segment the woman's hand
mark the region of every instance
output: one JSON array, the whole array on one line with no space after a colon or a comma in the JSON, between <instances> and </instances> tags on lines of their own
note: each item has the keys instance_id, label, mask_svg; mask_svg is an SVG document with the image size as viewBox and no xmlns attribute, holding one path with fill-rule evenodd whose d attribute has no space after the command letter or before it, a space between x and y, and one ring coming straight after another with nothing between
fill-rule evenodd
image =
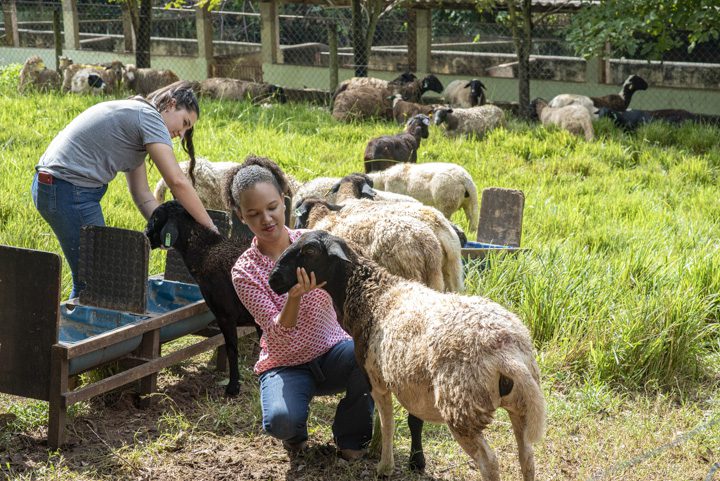
<instances>
[{"instance_id":1,"label":"woman's hand","mask_svg":"<svg viewBox=\"0 0 720 481\"><path fill-rule=\"evenodd\" d=\"M289 298L300 298L305 294L317 288L323 287L328 282L324 282L317 284L314 272L311 272L309 276L308 275L304 268L297 268L297 277L298 283L289 290L288 294Z\"/></svg>"}]
</instances>

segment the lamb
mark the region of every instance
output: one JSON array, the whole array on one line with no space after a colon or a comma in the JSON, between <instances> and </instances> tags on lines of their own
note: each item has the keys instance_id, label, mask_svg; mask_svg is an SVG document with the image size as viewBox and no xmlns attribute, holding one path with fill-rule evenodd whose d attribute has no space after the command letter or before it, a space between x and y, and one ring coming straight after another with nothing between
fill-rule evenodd
<instances>
[{"instance_id":1,"label":"lamb","mask_svg":"<svg viewBox=\"0 0 720 481\"><path fill-rule=\"evenodd\" d=\"M365 149L364 158L365 172L370 172L382 170L392 166L398 162L417 162L417 152L422 138L428 138L430 121L428 115L417 114L408 121L404 132L396 135L376 137L370 140Z\"/></svg>"},{"instance_id":2,"label":"lamb","mask_svg":"<svg viewBox=\"0 0 720 481\"><path fill-rule=\"evenodd\" d=\"M479 79L473 79L469 81L461 80L454 80L448 84L442 94L442 96L452 107L467 108L486 104L485 86Z\"/></svg>"},{"instance_id":3,"label":"lamb","mask_svg":"<svg viewBox=\"0 0 720 481\"><path fill-rule=\"evenodd\" d=\"M200 82L199 89L200 94L211 98L233 100L249 100L253 102L264 102L270 100L276 100L281 103L286 103L287 99L283 88L272 84L252 82L227 78L209 78Z\"/></svg>"},{"instance_id":4,"label":"lamb","mask_svg":"<svg viewBox=\"0 0 720 481\"><path fill-rule=\"evenodd\" d=\"M139 95L146 96L150 93L160 88L171 84L181 79L171 70L158 70L150 68L138 68L132 64L127 64L125 72L123 76L123 84L130 90Z\"/></svg>"},{"instance_id":5,"label":"lamb","mask_svg":"<svg viewBox=\"0 0 720 481\"><path fill-rule=\"evenodd\" d=\"M474 136L480 139L488 132L496 128L506 124L505 115L503 111L499 107L492 105L484 105L463 109L444 107L436 108L433 113L435 125L445 125L445 134L451 137L461 135Z\"/></svg>"},{"instance_id":6,"label":"lamb","mask_svg":"<svg viewBox=\"0 0 720 481\"><path fill-rule=\"evenodd\" d=\"M490 299L441 293L414 282L399 278L358 253L340 238L323 231L312 231L304 234L280 256L269 279L270 287L278 294L286 293L296 282L296 269L301 266L315 274L333 300L340 324L354 339L357 359L368 375L382 427L382 453L377 469L378 475L390 475L394 468L392 438L394 430L392 395L412 414L423 420L447 424L454 438L479 467L485 480L498 481L500 477L496 456L482 435L482 430L490 424L498 406L508 411L518 448L523 481L533 481L535 477L533 445L543 437L545 420L545 401L540 385L540 373L529 331L517 316Z\"/></svg>"},{"instance_id":7,"label":"lamb","mask_svg":"<svg viewBox=\"0 0 720 481\"><path fill-rule=\"evenodd\" d=\"M681 109L641 110L614 111L603 107L598 113L601 118L608 117L618 126L629 132L635 131L639 127L644 124L661 121L673 124L680 124L689 121L710 125L720 126L720 116L705 114L697 114Z\"/></svg>"},{"instance_id":8,"label":"lamb","mask_svg":"<svg viewBox=\"0 0 720 481\"><path fill-rule=\"evenodd\" d=\"M229 239L197 223L177 201L169 201L158 207L152 214L144 231L150 242L151 248L175 248L181 255L189 271L197 283L209 309L214 315L224 338L229 366L229 382L225 390L226 395L235 397L239 392L239 380L237 326L254 326L260 337L261 331L250 314L240 301L232 284L231 269L237 259L249 246L241 243L234 239Z\"/></svg>"},{"instance_id":9,"label":"lamb","mask_svg":"<svg viewBox=\"0 0 720 481\"><path fill-rule=\"evenodd\" d=\"M576 135L583 136L588 141L594 140L594 131L591 115L586 108L580 105L572 104L557 108L549 107L546 100L539 98L535 98L531 103L531 110L533 114L533 118L539 119L543 125L556 125Z\"/></svg>"},{"instance_id":10,"label":"lamb","mask_svg":"<svg viewBox=\"0 0 720 481\"><path fill-rule=\"evenodd\" d=\"M640 90L647 90L648 86L647 81L636 75L630 75L623 84L619 94L613 94L600 97L589 97L581 95L571 94L562 94L555 97L549 103L550 107L557 108L573 104L579 104L584 106L589 110L591 114L595 114L597 109L604 107L613 110L620 111L624 111L628 108L634 93Z\"/></svg>"},{"instance_id":11,"label":"lamb","mask_svg":"<svg viewBox=\"0 0 720 481\"><path fill-rule=\"evenodd\" d=\"M448 220L456 210L462 209L468 221L470 232L477 232L479 217L479 206L477 189L469 172L459 165L448 163L423 163L421 164L400 164L383 171L369 174L374 186L382 190L410 196L426 205L436 207Z\"/></svg>"},{"instance_id":12,"label":"lamb","mask_svg":"<svg viewBox=\"0 0 720 481\"><path fill-rule=\"evenodd\" d=\"M39 91L46 92L52 90L57 90L60 86L61 82L60 75L54 70L47 68L41 58L37 55L33 55L24 62L19 75L18 92L23 93L31 89L35 89Z\"/></svg>"}]
</instances>

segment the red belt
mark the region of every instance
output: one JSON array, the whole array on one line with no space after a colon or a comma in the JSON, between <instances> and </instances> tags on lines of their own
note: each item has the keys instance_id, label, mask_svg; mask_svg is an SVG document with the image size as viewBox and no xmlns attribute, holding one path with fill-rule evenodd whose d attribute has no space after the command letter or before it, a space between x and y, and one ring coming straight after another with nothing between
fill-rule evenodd
<instances>
[{"instance_id":1,"label":"red belt","mask_svg":"<svg viewBox=\"0 0 720 481\"><path fill-rule=\"evenodd\" d=\"M38 182L44 184L48 185L52 185L53 183L53 176L49 173L40 171L39 173L38 171Z\"/></svg>"}]
</instances>

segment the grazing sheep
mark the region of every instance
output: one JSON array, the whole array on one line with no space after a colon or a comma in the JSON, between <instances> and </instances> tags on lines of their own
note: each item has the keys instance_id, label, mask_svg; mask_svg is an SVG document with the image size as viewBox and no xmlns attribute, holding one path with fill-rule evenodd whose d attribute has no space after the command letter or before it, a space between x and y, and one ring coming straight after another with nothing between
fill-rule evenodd
<instances>
[{"instance_id":1,"label":"grazing sheep","mask_svg":"<svg viewBox=\"0 0 720 481\"><path fill-rule=\"evenodd\" d=\"M613 110L620 111L624 111L628 108L634 93L640 90L647 90L648 86L647 81L636 75L630 75L623 84L619 94L612 94L600 97L591 97L573 94L562 94L554 97L548 105L553 108L563 107L567 105L578 104L584 106L590 113L594 115L597 109L604 107Z\"/></svg>"},{"instance_id":2,"label":"grazing sheep","mask_svg":"<svg viewBox=\"0 0 720 481\"><path fill-rule=\"evenodd\" d=\"M285 103L287 99L283 88L272 84L246 81L228 78L209 78L200 82L199 94L217 99L236 100L249 100L252 102L260 103L270 100L276 100L281 103Z\"/></svg>"},{"instance_id":3,"label":"grazing sheep","mask_svg":"<svg viewBox=\"0 0 720 481\"><path fill-rule=\"evenodd\" d=\"M171 84L181 79L171 70L158 70L150 68L138 68L132 64L127 64L123 79L123 84L130 90L139 95L146 96L150 93L160 88Z\"/></svg>"},{"instance_id":4,"label":"grazing sheep","mask_svg":"<svg viewBox=\"0 0 720 481\"><path fill-rule=\"evenodd\" d=\"M524 481L533 481L535 477L533 445L543 437L545 418L545 405L535 353L528 330L518 317L497 303L482 297L440 293L415 282L399 278L353 250L340 238L323 231L312 231L304 234L280 256L269 278L270 287L278 294L286 293L297 282L296 269L302 267L313 273L332 298L341 325L354 339L356 356L369 378L382 425L382 454L376 471L381 475L390 475L394 468L392 439L394 430L392 395L412 414L422 420L447 424L454 438L479 467L485 481L500 480L498 461L481 432L491 423L495 411L500 407L508 411L518 448L520 464Z\"/></svg>"},{"instance_id":5,"label":"grazing sheep","mask_svg":"<svg viewBox=\"0 0 720 481\"><path fill-rule=\"evenodd\" d=\"M31 89L45 92L58 89L61 83L60 75L54 70L48 69L42 60L39 56L35 55L30 57L24 62L19 75L18 92L23 93Z\"/></svg>"},{"instance_id":6,"label":"grazing sheep","mask_svg":"<svg viewBox=\"0 0 720 481\"><path fill-rule=\"evenodd\" d=\"M181 255L189 271L197 283L209 309L214 315L224 337L229 366L229 381L225 391L229 397L239 394L239 382L237 326L254 326L261 336L261 331L250 314L239 300L231 280L231 269L237 259L249 246L223 236L196 222L177 201L170 201L159 206L152 214L144 231L150 242L151 248L175 248Z\"/></svg>"},{"instance_id":7,"label":"grazing sheep","mask_svg":"<svg viewBox=\"0 0 720 481\"><path fill-rule=\"evenodd\" d=\"M336 182L325 197L324 199L337 204L341 204L349 199L368 199L383 202L407 202L420 204L420 201L412 197L405 195L373 189L374 183L368 174L360 173L353 173L344 177Z\"/></svg>"},{"instance_id":8,"label":"grazing sheep","mask_svg":"<svg viewBox=\"0 0 720 481\"><path fill-rule=\"evenodd\" d=\"M638 110L616 111L602 107L599 111L599 116L602 118L606 117L612 119L615 124L625 130L630 132L635 130L640 126L644 124L661 121L673 124L681 124L685 122L692 122L709 125L720 126L720 116L707 114L698 114L680 109Z\"/></svg>"},{"instance_id":9,"label":"grazing sheep","mask_svg":"<svg viewBox=\"0 0 720 481\"><path fill-rule=\"evenodd\" d=\"M470 232L477 232L479 217L479 206L477 189L469 172L459 165L450 163L423 163L421 164L399 164L384 171L368 174L376 187L384 191L411 196L426 205L435 207L448 219L459 209L463 210L468 221Z\"/></svg>"},{"instance_id":10,"label":"grazing sheep","mask_svg":"<svg viewBox=\"0 0 720 481\"><path fill-rule=\"evenodd\" d=\"M539 98L535 98L531 103L531 111L533 114L533 118L539 119L543 125L557 125L575 135L583 136L588 141L594 140L594 129L592 123L592 116L585 107L576 104L572 104L557 108L549 107L546 100Z\"/></svg>"},{"instance_id":11,"label":"grazing sheep","mask_svg":"<svg viewBox=\"0 0 720 481\"><path fill-rule=\"evenodd\" d=\"M504 112L499 107L492 105L484 105L469 108L457 109L446 107L436 108L433 113L435 125L445 125L445 134L451 137L461 135L474 136L479 139L483 138L486 133L500 126L504 126L506 122Z\"/></svg>"},{"instance_id":12,"label":"grazing sheep","mask_svg":"<svg viewBox=\"0 0 720 481\"><path fill-rule=\"evenodd\" d=\"M422 138L428 138L430 121L428 115L417 114L408 121L404 132L396 135L376 137L370 140L366 147L364 155L364 163L366 173L385 169L394 165L398 162L417 162L417 152Z\"/></svg>"},{"instance_id":13,"label":"grazing sheep","mask_svg":"<svg viewBox=\"0 0 720 481\"><path fill-rule=\"evenodd\" d=\"M443 92L442 96L451 107L468 108L486 104L485 86L479 79L473 79L469 81L461 80L455 80L449 83Z\"/></svg>"}]
</instances>

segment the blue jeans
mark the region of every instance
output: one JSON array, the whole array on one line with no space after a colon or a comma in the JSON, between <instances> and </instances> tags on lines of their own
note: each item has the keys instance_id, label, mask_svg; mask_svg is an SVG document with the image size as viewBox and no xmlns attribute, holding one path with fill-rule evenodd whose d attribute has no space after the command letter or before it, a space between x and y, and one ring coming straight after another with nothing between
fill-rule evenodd
<instances>
[{"instance_id":1,"label":"blue jeans","mask_svg":"<svg viewBox=\"0 0 720 481\"><path fill-rule=\"evenodd\" d=\"M274 368L260 374L260 391L264 430L273 437L295 444L307 440L308 436L307 427L310 400L316 395L326 395L346 392L345 396L338 404L332 428L335 443L338 449L361 449L366 447L372 437L374 403L370 394L370 387L365 374L356 363L353 340L339 342L327 352L308 363L296 366Z\"/></svg>"},{"instance_id":2,"label":"blue jeans","mask_svg":"<svg viewBox=\"0 0 720 481\"><path fill-rule=\"evenodd\" d=\"M80 239L80 230L83 225L97 225L104 226L105 224L100 202L107 189L107 185L97 188L90 188L77 186L57 178L53 178L52 184L39 183L37 172L33 179L31 190L34 204L41 215L49 224L59 241L61 247L71 269L73 283L70 298L76 298L83 287L78 280L79 249Z\"/></svg>"}]
</instances>

